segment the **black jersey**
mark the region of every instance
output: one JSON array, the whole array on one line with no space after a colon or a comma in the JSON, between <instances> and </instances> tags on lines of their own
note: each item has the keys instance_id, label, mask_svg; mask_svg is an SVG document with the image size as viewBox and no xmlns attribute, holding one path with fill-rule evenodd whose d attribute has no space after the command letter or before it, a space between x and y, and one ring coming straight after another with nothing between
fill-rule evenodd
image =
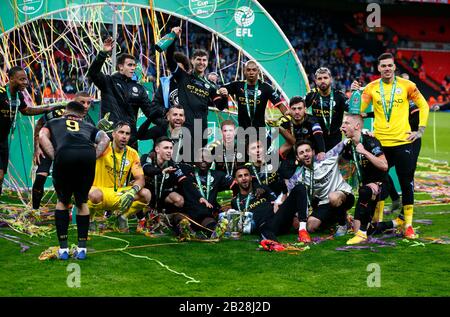
<instances>
[{"instance_id":1,"label":"black jersey","mask_svg":"<svg viewBox=\"0 0 450 317\"><path fill-rule=\"evenodd\" d=\"M232 177L234 177L234 172L238 165L242 164L245 160L244 153L239 152L236 142L233 147L227 150L224 145L222 140L218 140L209 144L208 148L212 155L215 160L215 169L223 172Z\"/></svg>"},{"instance_id":2,"label":"black jersey","mask_svg":"<svg viewBox=\"0 0 450 317\"><path fill-rule=\"evenodd\" d=\"M272 202L276 200L276 195L272 192L270 188L264 185L254 184L251 192L247 195L242 195L239 193L232 199L231 206L233 209L244 212L244 211L253 213L253 219L255 222L257 228L272 218L274 214L273 210L273 206ZM257 196L257 189L264 189L261 195ZM245 208L248 203L248 209ZM247 204L247 199L249 200Z\"/></svg>"},{"instance_id":3,"label":"black jersey","mask_svg":"<svg viewBox=\"0 0 450 317\"><path fill-rule=\"evenodd\" d=\"M195 208L199 203L200 198L205 198L214 206L218 207L217 200L216 202L218 192L230 189L233 179L222 172L214 170L202 171L195 167L187 165L182 165L183 174L186 175L186 180L182 182L182 186L184 194L185 204L185 209ZM201 189L199 189L198 181L201 185ZM207 187L209 182L209 188ZM209 180L208 177L208 172L209 174Z\"/></svg>"},{"instance_id":4,"label":"black jersey","mask_svg":"<svg viewBox=\"0 0 450 317\"><path fill-rule=\"evenodd\" d=\"M178 191L181 186L181 182L185 180L186 178L183 172L172 160L165 162L161 168L156 162L156 158L152 158L152 155L146 154L141 156L141 164L144 172L145 180L145 187L151 191L152 195L152 202L156 201L156 197L157 198L164 196L164 192L171 192ZM174 167L178 169L174 172L163 175L162 170L168 167Z\"/></svg>"},{"instance_id":5,"label":"black jersey","mask_svg":"<svg viewBox=\"0 0 450 317\"><path fill-rule=\"evenodd\" d=\"M255 92L257 86L253 85L246 85L246 81L236 81L229 83L223 86L228 90L229 95L232 95L237 104L238 110L238 122L239 126L245 129L251 126L256 127L266 127L265 118L265 111L267 106L267 102L270 100L275 107L281 106L282 102L280 96L271 86L258 80L257 84L259 89ZM255 93L256 95L256 108L255 105Z\"/></svg>"},{"instance_id":6,"label":"black jersey","mask_svg":"<svg viewBox=\"0 0 450 317\"><path fill-rule=\"evenodd\" d=\"M46 123L44 127L48 128L50 130L52 143L55 150L55 157L59 151L64 148L88 148L95 149L94 145L96 136L99 130L94 126L88 123L84 122L82 118L71 116L63 116L63 117L54 119Z\"/></svg>"},{"instance_id":7,"label":"black jersey","mask_svg":"<svg viewBox=\"0 0 450 317\"><path fill-rule=\"evenodd\" d=\"M296 124L292 121L283 123L282 126L285 129L291 132L291 133L295 138L297 142L301 140L308 140L313 143L313 147L316 153L325 152L325 143L323 137L323 133L322 129L320 125L315 118L306 115L305 118L301 124Z\"/></svg>"},{"instance_id":8,"label":"black jersey","mask_svg":"<svg viewBox=\"0 0 450 317\"><path fill-rule=\"evenodd\" d=\"M281 163L277 171L272 164L263 164L262 166L258 167L251 163L245 164L249 167L251 175L252 175L254 184L268 186L276 195L280 195L282 193L286 194L288 192L286 184L283 178L283 171L279 170L283 167ZM283 160L280 156L280 164Z\"/></svg>"},{"instance_id":9,"label":"black jersey","mask_svg":"<svg viewBox=\"0 0 450 317\"><path fill-rule=\"evenodd\" d=\"M102 67L109 55L101 50L90 66L88 70L87 76L96 86L101 92L101 112L100 116L102 117L109 112L110 114L109 120L115 123L119 121L125 121L130 124L131 132L131 138L129 143L132 144L136 141L136 125L139 109L141 109L145 116L154 120L162 115L153 111L147 91L144 86L122 74L117 72L111 75L106 75L101 72Z\"/></svg>"},{"instance_id":10,"label":"black jersey","mask_svg":"<svg viewBox=\"0 0 450 317\"><path fill-rule=\"evenodd\" d=\"M171 72L178 85L178 100L180 105L184 107L186 121L185 122L185 126L190 130L192 135L194 124L194 119L202 119L202 129L207 129L208 107L212 107L215 106L221 110L223 110L227 105L227 99L218 95L214 85L205 78L201 76L198 76L193 73L188 73L179 67L173 57L175 47L175 43L172 43L169 47L166 53L167 57L167 61Z\"/></svg>"},{"instance_id":11,"label":"black jersey","mask_svg":"<svg viewBox=\"0 0 450 317\"><path fill-rule=\"evenodd\" d=\"M361 177L360 181L362 184L366 184L376 182L386 182L388 173L382 171L376 167L363 155L358 154L353 148L352 142L348 142L344 147L342 154L342 158L355 162L355 157L357 161L358 160ZM363 147L375 156L380 156L384 154L382 148L381 143L376 138L365 135L361 135Z\"/></svg>"},{"instance_id":12,"label":"black jersey","mask_svg":"<svg viewBox=\"0 0 450 317\"><path fill-rule=\"evenodd\" d=\"M329 135L339 137L341 136L340 128L342 123L344 112L348 110L347 99L345 95L340 91L336 89L332 89L330 95L323 97L316 89L314 89L306 95L305 101L308 108L312 106L312 115L321 126L325 139ZM332 110L332 115L330 116L330 103L332 98L333 100ZM331 125L330 122L330 118L331 116Z\"/></svg>"},{"instance_id":13,"label":"black jersey","mask_svg":"<svg viewBox=\"0 0 450 317\"><path fill-rule=\"evenodd\" d=\"M0 88L0 142L6 140L9 134L13 123L16 117L16 113L18 110L21 111L28 107L26 103L22 92L17 92L17 96L9 96L9 87L5 86Z\"/></svg>"}]
</instances>

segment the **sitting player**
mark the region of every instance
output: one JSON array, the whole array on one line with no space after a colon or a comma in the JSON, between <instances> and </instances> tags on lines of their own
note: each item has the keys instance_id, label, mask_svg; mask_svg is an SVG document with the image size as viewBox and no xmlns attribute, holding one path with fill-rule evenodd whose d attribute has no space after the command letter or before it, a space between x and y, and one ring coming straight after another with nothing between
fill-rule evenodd
<instances>
[{"instance_id":1,"label":"sitting player","mask_svg":"<svg viewBox=\"0 0 450 317\"><path fill-rule=\"evenodd\" d=\"M299 182L303 183L307 188L310 212L307 222L301 221L300 226L303 230L306 226L307 232L313 232L321 228L326 228L338 223L335 236L341 236L347 234L347 211L353 207L355 199L353 195L351 186L345 182L338 168L339 155L345 146L343 141L327 152L323 161L316 161L314 157L314 152L311 142L306 139L297 143L296 148L297 159L302 166L294 174L289 180L288 185L289 190L293 189Z\"/></svg>"},{"instance_id":2,"label":"sitting player","mask_svg":"<svg viewBox=\"0 0 450 317\"><path fill-rule=\"evenodd\" d=\"M182 182L182 186L184 195L184 213L197 224L193 228L205 228L213 232L216 227L217 223L215 219L220 208L217 202L217 194L221 191L228 190L232 183L232 178L220 171L211 170L212 159L209 151L205 148L198 149L196 160L193 167L187 165L183 166L183 171L187 178ZM187 223L183 220L183 225Z\"/></svg>"},{"instance_id":3,"label":"sitting player","mask_svg":"<svg viewBox=\"0 0 450 317\"><path fill-rule=\"evenodd\" d=\"M277 241L277 235L288 233L292 226L293 219L296 214L307 215L307 202L306 189L303 184L299 184L294 187L285 201L280 205L275 204L276 194L266 185L253 182L250 169L246 164L237 168L235 175L235 180L239 187L239 192L232 200L232 208L243 213L248 212L253 212L253 219L255 223L254 232L260 234L261 240L272 240ZM301 242L311 242L309 236L302 236Z\"/></svg>"}]
</instances>

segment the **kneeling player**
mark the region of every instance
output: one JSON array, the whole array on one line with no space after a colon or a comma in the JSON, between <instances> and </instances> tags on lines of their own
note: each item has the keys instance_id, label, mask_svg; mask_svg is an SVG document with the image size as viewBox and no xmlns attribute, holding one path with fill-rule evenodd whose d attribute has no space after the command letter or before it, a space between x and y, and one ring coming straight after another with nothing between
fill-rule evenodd
<instances>
[{"instance_id":1,"label":"kneeling player","mask_svg":"<svg viewBox=\"0 0 450 317\"><path fill-rule=\"evenodd\" d=\"M127 145L130 139L131 129L128 123L124 122L117 122L112 133L113 140L108 146L102 156L97 159L95 171L95 177L92 188L89 193L89 208L95 211L112 210L120 210L121 214L118 218L119 231L128 232L128 217L135 214L140 211L149 204L151 197L150 191L144 187L145 183L144 174L137 151ZM131 173L134 178L132 186L127 186L127 180L131 177Z\"/></svg>"},{"instance_id":2,"label":"kneeling player","mask_svg":"<svg viewBox=\"0 0 450 317\"><path fill-rule=\"evenodd\" d=\"M375 138L367 135L363 135L361 131L363 127L363 121L361 115L348 115L347 113L344 117L341 129L350 141L344 148L343 155L345 159L351 160L355 163L359 183L358 198L355 210L354 225L355 236L351 239L347 241L347 244L355 244L363 242L367 240L367 231L369 223L374 214L377 202L386 198L389 192L388 187L388 179L387 175L388 165L387 161L383 153L380 142Z\"/></svg>"},{"instance_id":3,"label":"kneeling player","mask_svg":"<svg viewBox=\"0 0 450 317\"><path fill-rule=\"evenodd\" d=\"M176 167L172 159L173 149L173 145L172 141L169 137L163 136L156 140L154 148L155 152L144 154L141 158L141 162L145 177L146 183L145 187L150 190L152 194L152 198L150 203L150 207L160 211L164 209L167 214L177 209L181 209L184 204L184 197L179 193L180 189L180 183L186 178L180 168ZM145 217L140 219L137 230L143 232L145 224Z\"/></svg>"},{"instance_id":4,"label":"kneeling player","mask_svg":"<svg viewBox=\"0 0 450 317\"><path fill-rule=\"evenodd\" d=\"M86 259L86 246L89 224L89 210L86 203L89 191L94 179L96 158L102 154L109 141L106 133L83 121L83 105L76 102L70 102L67 106L65 115L60 118L48 121L39 134L40 143L43 150L54 163L53 180L58 199L55 214L56 229L60 246L58 257L63 260L67 260L69 256L68 242L69 212L72 196L74 196L77 209L78 247L74 254L76 259ZM98 144L96 149L94 143Z\"/></svg>"}]
</instances>

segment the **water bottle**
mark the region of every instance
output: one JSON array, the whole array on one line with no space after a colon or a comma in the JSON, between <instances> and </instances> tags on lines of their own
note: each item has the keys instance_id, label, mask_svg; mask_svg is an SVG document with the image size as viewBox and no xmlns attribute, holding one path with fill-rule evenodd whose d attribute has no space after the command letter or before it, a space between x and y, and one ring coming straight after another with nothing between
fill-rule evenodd
<instances>
[{"instance_id":1,"label":"water bottle","mask_svg":"<svg viewBox=\"0 0 450 317\"><path fill-rule=\"evenodd\" d=\"M160 39L155 45L156 50L161 53L162 52L164 51L174 42L176 38L176 34L174 32L170 32Z\"/></svg>"},{"instance_id":2,"label":"water bottle","mask_svg":"<svg viewBox=\"0 0 450 317\"><path fill-rule=\"evenodd\" d=\"M352 94L349 101L349 113L352 114L360 114L361 100L361 92L358 88L358 90L355 90Z\"/></svg>"}]
</instances>

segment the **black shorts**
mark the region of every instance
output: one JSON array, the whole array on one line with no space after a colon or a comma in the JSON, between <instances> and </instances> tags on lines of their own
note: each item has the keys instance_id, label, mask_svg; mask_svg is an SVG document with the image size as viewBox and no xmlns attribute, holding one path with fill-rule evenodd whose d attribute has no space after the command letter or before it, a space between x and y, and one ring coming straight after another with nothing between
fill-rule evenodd
<instances>
[{"instance_id":1,"label":"black shorts","mask_svg":"<svg viewBox=\"0 0 450 317\"><path fill-rule=\"evenodd\" d=\"M9 150L8 139L5 140L0 142L0 170L3 170L3 174L7 174L8 163L9 159Z\"/></svg>"},{"instance_id":2,"label":"black shorts","mask_svg":"<svg viewBox=\"0 0 450 317\"><path fill-rule=\"evenodd\" d=\"M72 195L74 196L76 205L79 206L82 204L87 202L88 194L94 180L95 175L96 157L95 149L75 148L66 148L59 151L54 161L53 174L53 182L57 196L59 201L67 205L71 203Z\"/></svg>"},{"instance_id":3,"label":"black shorts","mask_svg":"<svg viewBox=\"0 0 450 317\"><path fill-rule=\"evenodd\" d=\"M49 174L53 161L46 155L43 159L41 156L40 163L36 171L36 174L42 173L46 173Z\"/></svg>"},{"instance_id":4,"label":"black shorts","mask_svg":"<svg viewBox=\"0 0 450 317\"><path fill-rule=\"evenodd\" d=\"M313 209L313 211L310 216L317 218L321 221L321 227L328 227L332 225L337 222L339 217L341 213L351 209L354 205L355 201L355 198L353 194L349 194L345 193L346 199L342 206L335 208L331 207L329 203L320 205Z\"/></svg>"}]
</instances>

